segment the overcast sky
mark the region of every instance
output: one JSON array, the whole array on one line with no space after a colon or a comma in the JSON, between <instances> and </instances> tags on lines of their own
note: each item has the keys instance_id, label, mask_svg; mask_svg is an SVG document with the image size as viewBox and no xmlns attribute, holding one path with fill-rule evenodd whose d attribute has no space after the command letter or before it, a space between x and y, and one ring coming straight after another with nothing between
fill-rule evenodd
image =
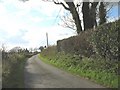
<instances>
[{"instance_id":1,"label":"overcast sky","mask_svg":"<svg viewBox=\"0 0 120 90\"><path fill-rule=\"evenodd\" d=\"M18 0L2 0L4 1L0 1L0 45L5 44L8 50L16 46L19 46L25 48L34 48L47 45L46 44L46 31L48 34L49 40L49 44L52 45L56 44L56 41L61 39L69 37L74 35L77 33L73 30L69 30L71 29L64 28L58 24L60 21L59 17L57 17L58 15L61 16L63 15L65 11L63 7L59 5L55 5L54 3L50 2L44 2L40 0L30 0L26 2L25 3ZM114 11L114 8L111 13L110 11L111 19L115 17L116 17L117 14L116 7Z\"/></svg>"}]
</instances>

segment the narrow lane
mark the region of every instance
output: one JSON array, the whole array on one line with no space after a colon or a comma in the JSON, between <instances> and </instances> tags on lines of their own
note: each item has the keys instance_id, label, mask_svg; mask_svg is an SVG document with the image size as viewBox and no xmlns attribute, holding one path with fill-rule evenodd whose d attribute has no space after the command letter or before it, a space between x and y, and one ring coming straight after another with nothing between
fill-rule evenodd
<instances>
[{"instance_id":1,"label":"narrow lane","mask_svg":"<svg viewBox=\"0 0 120 90\"><path fill-rule=\"evenodd\" d=\"M28 59L27 63L26 61L25 72L25 88L103 88L103 87L99 85L87 80L77 76L72 75L55 67L54 67L43 62L38 58L38 55L36 55Z\"/></svg>"}]
</instances>

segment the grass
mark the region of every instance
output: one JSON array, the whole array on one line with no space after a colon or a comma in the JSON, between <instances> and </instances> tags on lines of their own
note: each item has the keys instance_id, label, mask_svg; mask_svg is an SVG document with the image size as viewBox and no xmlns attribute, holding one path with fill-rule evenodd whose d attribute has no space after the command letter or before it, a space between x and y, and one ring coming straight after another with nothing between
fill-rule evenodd
<instances>
[{"instance_id":1,"label":"grass","mask_svg":"<svg viewBox=\"0 0 120 90\"><path fill-rule=\"evenodd\" d=\"M62 52L60 53L56 52L56 51L55 47L50 47L52 48L45 49L39 56L39 58L45 62L61 69L66 70L66 71L71 73L74 74L78 75L91 80L92 81L93 81L106 87L113 88L117 88L118 86L118 75L116 73L117 67L118 69L117 63L115 63L105 60L101 58L97 59L99 58L94 59L92 58L88 58L84 57L81 59L77 56L75 56L71 54L66 54Z\"/></svg>"},{"instance_id":2,"label":"grass","mask_svg":"<svg viewBox=\"0 0 120 90\"><path fill-rule=\"evenodd\" d=\"M20 54L13 54L9 56L9 58L3 61L3 73L2 71L3 75L2 82L3 80L2 87L5 88L24 88L24 68L26 60L26 57L24 55Z\"/></svg>"}]
</instances>

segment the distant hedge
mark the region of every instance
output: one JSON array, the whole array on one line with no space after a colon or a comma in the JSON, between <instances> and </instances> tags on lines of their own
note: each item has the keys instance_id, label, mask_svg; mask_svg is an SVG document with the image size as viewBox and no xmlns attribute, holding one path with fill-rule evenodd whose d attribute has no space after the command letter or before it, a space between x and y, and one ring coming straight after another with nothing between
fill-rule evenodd
<instances>
[{"instance_id":1,"label":"distant hedge","mask_svg":"<svg viewBox=\"0 0 120 90\"><path fill-rule=\"evenodd\" d=\"M117 60L118 58L118 30L120 30L120 20L117 20L117 21L110 23L105 24L100 26L93 30L89 30L81 32L80 35L75 36L65 39L57 41L57 49L59 52L64 51L66 53L72 53L77 54L81 56L90 57L97 54L97 55L101 55L99 56L109 59L113 59Z\"/></svg>"}]
</instances>

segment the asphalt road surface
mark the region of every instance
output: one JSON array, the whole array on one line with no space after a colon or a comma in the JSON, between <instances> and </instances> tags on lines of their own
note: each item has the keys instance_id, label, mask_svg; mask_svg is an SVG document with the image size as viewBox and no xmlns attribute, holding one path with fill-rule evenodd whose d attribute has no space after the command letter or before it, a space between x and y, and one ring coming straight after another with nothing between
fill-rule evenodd
<instances>
[{"instance_id":1,"label":"asphalt road surface","mask_svg":"<svg viewBox=\"0 0 120 90\"><path fill-rule=\"evenodd\" d=\"M41 61L38 57L38 55L36 55L28 59L28 62L27 60L24 73L25 75L25 88L105 88L88 80L82 78L78 76L75 76L59 69L53 66L47 64Z\"/></svg>"}]
</instances>

